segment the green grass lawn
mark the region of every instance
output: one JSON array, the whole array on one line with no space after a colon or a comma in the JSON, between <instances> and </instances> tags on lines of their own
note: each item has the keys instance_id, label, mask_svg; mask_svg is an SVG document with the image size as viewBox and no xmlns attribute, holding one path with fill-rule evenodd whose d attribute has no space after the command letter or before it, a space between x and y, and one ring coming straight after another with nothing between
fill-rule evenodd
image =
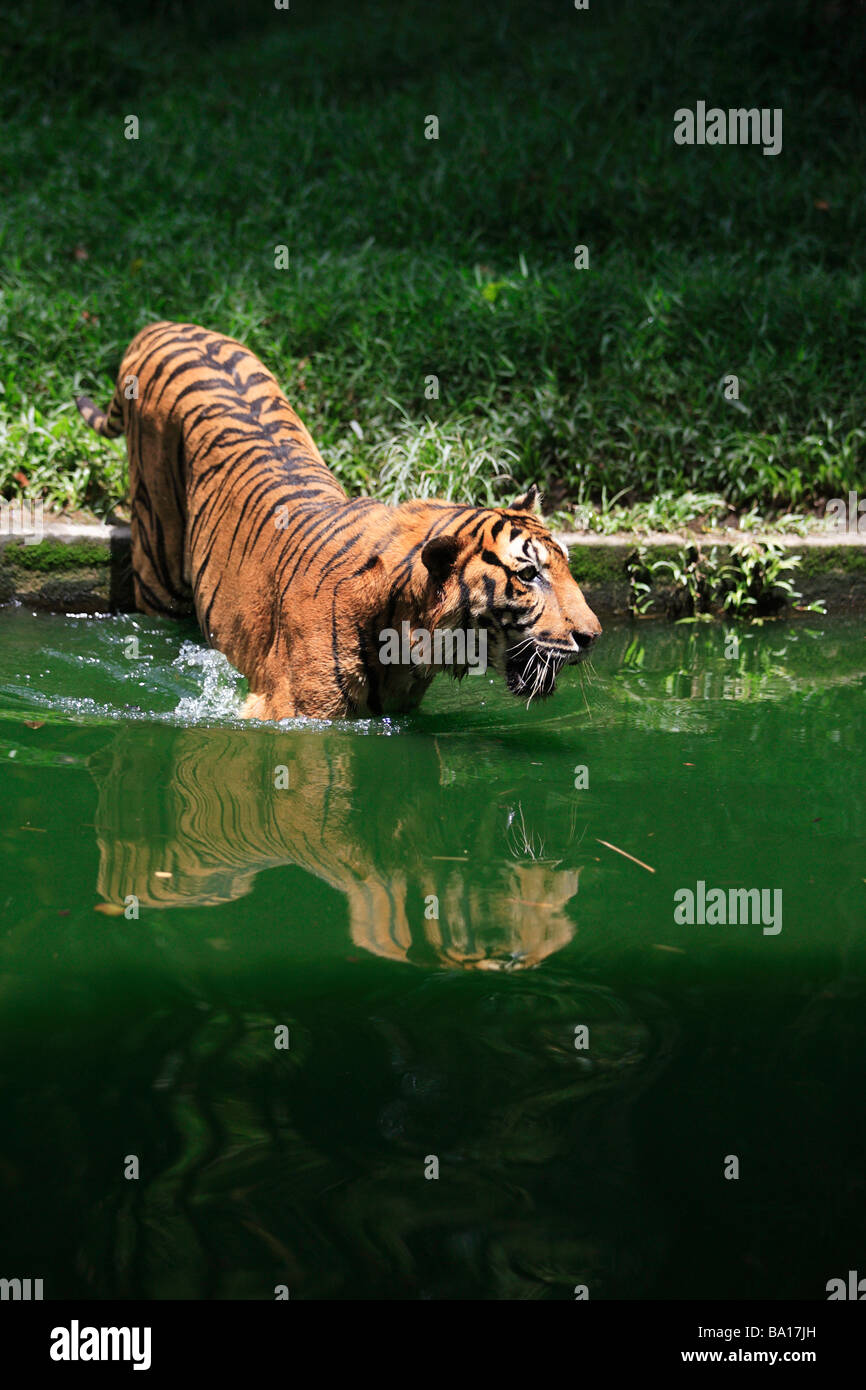
<instances>
[{"instance_id":1,"label":"green grass lawn","mask_svg":"<svg viewBox=\"0 0 866 1390\"><path fill-rule=\"evenodd\" d=\"M124 446L99 440L78 417L71 400L82 388L104 404L126 342L153 317L193 320L245 340L273 369L347 488L394 498L427 493L481 501L505 498L513 484L539 480L556 506L609 500L620 490L632 505L660 491L718 493L736 507L807 508L863 484L866 449L866 287L864 283L864 51L845 4L611 0L577 12L570 0L431 5L292 0L288 12L267 3L126 7L45 2L10 11L0 32L2 166L0 170L0 492L10 498L24 484L55 504L106 511L125 494ZM710 105L782 107L785 147L776 158L756 148L674 146L673 112L702 98ZM721 381L737 374L741 399L725 401ZM575 245L589 246L590 269L574 269ZM139 117L139 140L124 139L124 117ZM439 140L424 139L425 116L439 117ZM274 246L289 247L289 269L275 270ZM424 395L429 377L438 377L439 399Z\"/></svg>"}]
</instances>

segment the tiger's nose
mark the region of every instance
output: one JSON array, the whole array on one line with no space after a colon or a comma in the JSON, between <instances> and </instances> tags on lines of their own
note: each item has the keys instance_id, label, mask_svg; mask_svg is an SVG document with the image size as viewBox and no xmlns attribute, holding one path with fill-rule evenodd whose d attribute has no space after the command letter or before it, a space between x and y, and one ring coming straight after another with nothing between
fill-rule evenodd
<instances>
[{"instance_id":1,"label":"tiger's nose","mask_svg":"<svg viewBox=\"0 0 866 1390\"><path fill-rule=\"evenodd\" d=\"M602 630L599 624L595 630L573 630L571 636L578 650L583 651L588 650L596 641Z\"/></svg>"}]
</instances>

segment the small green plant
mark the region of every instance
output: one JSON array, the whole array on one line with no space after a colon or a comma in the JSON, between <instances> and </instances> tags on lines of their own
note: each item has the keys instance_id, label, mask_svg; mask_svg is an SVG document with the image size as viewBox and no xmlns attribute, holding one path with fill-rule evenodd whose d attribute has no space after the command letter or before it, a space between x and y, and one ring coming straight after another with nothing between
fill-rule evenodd
<instances>
[{"instance_id":1,"label":"small green plant","mask_svg":"<svg viewBox=\"0 0 866 1390\"><path fill-rule=\"evenodd\" d=\"M716 577L717 595L721 597L722 610L733 616L761 615L776 612L788 602L797 603L802 597L789 577L801 564L801 556L786 555L783 549L772 542L745 542L731 548L727 562L720 566ZM808 605L800 605L808 611L823 612L823 603L817 601Z\"/></svg>"},{"instance_id":2,"label":"small green plant","mask_svg":"<svg viewBox=\"0 0 866 1390\"><path fill-rule=\"evenodd\" d=\"M629 583L629 610L635 616L645 616L660 601L668 617L681 621L693 622L709 619L715 614L758 621L777 614L790 602L807 611L824 612L823 602L819 600L807 605L800 605L801 594L794 586L791 576L800 565L802 557L789 555L773 542L749 541L732 547L727 553L716 545L705 551L698 543L683 547L675 556L649 561L645 547L641 547L629 556L626 567Z\"/></svg>"},{"instance_id":3,"label":"small green plant","mask_svg":"<svg viewBox=\"0 0 866 1390\"><path fill-rule=\"evenodd\" d=\"M661 596L667 616L675 618L709 615L712 607L712 576L715 557L715 548L707 554L697 544L684 547L673 557L662 557L654 561L648 560L645 548L641 546L629 559L627 565L630 587L630 611L637 616L647 615Z\"/></svg>"},{"instance_id":4,"label":"small green plant","mask_svg":"<svg viewBox=\"0 0 866 1390\"><path fill-rule=\"evenodd\" d=\"M691 619L710 614L713 602L713 581L716 559L716 547L706 553L698 544L685 546L673 559L661 559L652 567L664 580L667 575L668 594L666 608L669 617Z\"/></svg>"},{"instance_id":5,"label":"small green plant","mask_svg":"<svg viewBox=\"0 0 866 1390\"><path fill-rule=\"evenodd\" d=\"M648 614L653 604L654 599L652 579L652 568L647 561L645 547L640 547L628 556L626 563L626 571L629 583L628 609L632 616L644 616Z\"/></svg>"}]
</instances>

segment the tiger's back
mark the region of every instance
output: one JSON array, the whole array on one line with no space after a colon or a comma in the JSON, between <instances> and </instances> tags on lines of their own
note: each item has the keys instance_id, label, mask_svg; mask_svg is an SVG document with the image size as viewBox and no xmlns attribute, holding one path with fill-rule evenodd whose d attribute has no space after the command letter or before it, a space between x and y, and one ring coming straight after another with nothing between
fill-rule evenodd
<instances>
[{"instance_id":1,"label":"tiger's back","mask_svg":"<svg viewBox=\"0 0 866 1390\"><path fill-rule=\"evenodd\" d=\"M259 573L275 537L275 506L302 512L329 502L338 507L347 503L346 495L325 464L313 440L271 374L250 350L235 340L190 324L159 322L138 333L123 357L115 393L106 415L85 398L78 398L79 409L98 432L108 437L125 433L128 449L134 580L137 605L145 612L177 617L195 611L204 633L222 645L210 626L221 587L238 578L241 558ZM242 530L245 544L236 549Z\"/></svg>"}]
</instances>

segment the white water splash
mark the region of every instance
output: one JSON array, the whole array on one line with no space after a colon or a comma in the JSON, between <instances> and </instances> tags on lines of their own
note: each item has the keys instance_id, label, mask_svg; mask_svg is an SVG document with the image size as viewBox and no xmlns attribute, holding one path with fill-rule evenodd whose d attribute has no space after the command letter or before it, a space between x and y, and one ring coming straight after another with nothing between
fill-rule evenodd
<instances>
[{"instance_id":1,"label":"white water splash","mask_svg":"<svg viewBox=\"0 0 866 1390\"><path fill-rule=\"evenodd\" d=\"M175 717L192 722L205 722L215 719L239 719L244 697L240 689L242 678L222 653L216 650L202 647L191 641L185 641L171 666L184 673L197 672L201 680L201 688L196 694L182 696L174 712Z\"/></svg>"}]
</instances>

